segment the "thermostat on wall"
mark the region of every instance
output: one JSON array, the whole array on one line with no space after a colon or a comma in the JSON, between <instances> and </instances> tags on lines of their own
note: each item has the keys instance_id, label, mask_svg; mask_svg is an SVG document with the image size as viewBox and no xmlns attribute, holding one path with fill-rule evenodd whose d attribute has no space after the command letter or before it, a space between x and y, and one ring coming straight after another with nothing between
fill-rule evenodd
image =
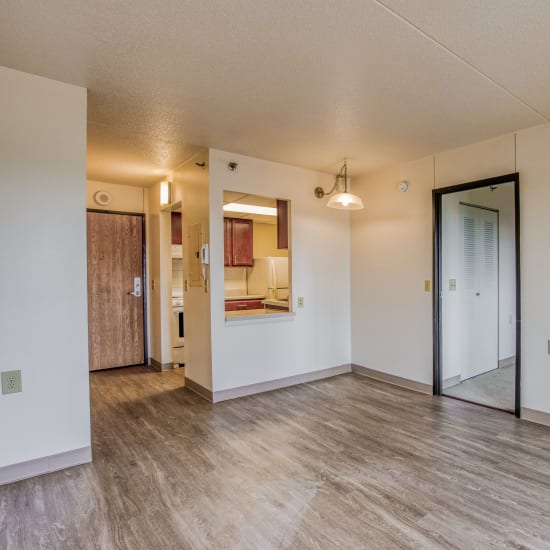
<instances>
[{"instance_id":1,"label":"thermostat on wall","mask_svg":"<svg viewBox=\"0 0 550 550\"><path fill-rule=\"evenodd\" d=\"M98 205L102 206L106 206L111 203L112 197L110 193L101 189L94 194L94 200Z\"/></svg>"}]
</instances>

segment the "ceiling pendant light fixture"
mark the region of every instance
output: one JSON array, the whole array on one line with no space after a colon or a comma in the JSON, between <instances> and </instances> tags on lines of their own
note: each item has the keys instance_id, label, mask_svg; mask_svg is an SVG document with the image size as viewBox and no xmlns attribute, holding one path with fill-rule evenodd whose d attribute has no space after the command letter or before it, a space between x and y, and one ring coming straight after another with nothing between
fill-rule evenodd
<instances>
[{"instance_id":1,"label":"ceiling pendant light fixture","mask_svg":"<svg viewBox=\"0 0 550 550\"><path fill-rule=\"evenodd\" d=\"M342 179L344 182L344 187L343 191L338 192L329 199L327 206L331 208L346 210L354 210L363 209L364 205L362 200L360 197L349 192L350 182L350 178L347 172L347 163L345 158L344 163L339 172L335 177L335 181L334 185L330 191L325 192L322 187L316 187L314 191L316 198L322 198L327 195L331 195L338 187Z\"/></svg>"}]
</instances>

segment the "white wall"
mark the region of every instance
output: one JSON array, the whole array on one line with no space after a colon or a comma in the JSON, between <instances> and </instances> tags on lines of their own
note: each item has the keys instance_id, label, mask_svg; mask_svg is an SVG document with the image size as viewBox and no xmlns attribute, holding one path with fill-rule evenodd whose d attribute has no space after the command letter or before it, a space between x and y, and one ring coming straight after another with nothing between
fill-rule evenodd
<instances>
[{"instance_id":1,"label":"white wall","mask_svg":"<svg viewBox=\"0 0 550 550\"><path fill-rule=\"evenodd\" d=\"M212 390L211 335L210 314L209 270L206 266L205 271L207 282L197 286L189 286L184 293L185 323L185 377L199 384L208 390ZM189 245L190 235L190 227L197 224L201 225L202 243L209 243L209 169L196 166L195 162L204 162L208 165L208 154L206 150L198 156L178 168L174 173L174 193L173 202L182 202L182 219L184 266L185 279L189 280L189 255L193 251ZM223 262L220 271L223 285Z\"/></svg>"},{"instance_id":2,"label":"white wall","mask_svg":"<svg viewBox=\"0 0 550 550\"><path fill-rule=\"evenodd\" d=\"M86 265L86 89L80 88L0 67L0 185L2 192L0 203L0 252L2 259L0 301L1 370L21 369L23 393L0 396L0 418L8 421L2 422L2 442L0 446L0 467L90 446Z\"/></svg>"},{"instance_id":3,"label":"white wall","mask_svg":"<svg viewBox=\"0 0 550 550\"><path fill-rule=\"evenodd\" d=\"M115 184L88 180L86 188L86 207L90 209L96 209L122 212L139 213L146 213L148 189L143 187ZM106 206L102 206L95 202L94 198L94 194L101 190L111 193L112 200L110 204Z\"/></svg>"},{"instance_id":4,"label":"white wall","mask_svg":"<svg viewBox=\"0 0 550 550\"><path fill-rule=\"evenodd\" d=\"M390 168L354 183L353 191L363 197L365 210L352 212L351 236L352 344L352 363L426 384L432 384L432 294L424 291L424 281L432 278L432 210L433 158L427 158ZM406 194L398 191L398 183L405 179L411 184Z\"/></svg>"},{"instance_id":5,"label":"white wall","mask_svg":"<svg viewBox=\"0 0 550 550\"><path fill-rule=\"evenodd\" d=\"M147 275L148 283L148 317L150 321L149 325L149 357L164 365L172 363L171 322L172 308L171 310L171 223L169 210L160 210L160 181L148 189L147 204L146 227L148 247L148 271Z\"/></svg>"},{"instance_id":6,"label":"white wall","mask_svg":"<svg viewBox=\"0 0 550 550\"><path fill-rule=\"evenodd\" d=\"M401 164L367 176L353 189L365 199L366 210L352 213L352 359L355 363L425 383L432 383L432 326L431 295L422 293L423 279L432 277L432 206L431 189L511 173L517 169L520 175L521 198L522 334L522 406L550 413L550 398L546 389L550 386L550 357L547 351L547 341L550 336L550 296L546 291L546 282L550 276L550 258L547 241L550 228L548 209L550 202L550 126L548 124L443 153L422 160ZM400 196L394 187L401 178L412 182L411 191Z\"/></svg>"},{"instance_id":7,"label":"white wall","mask_svg":"<svg viewBox=\"0 0 550 550\"><path fill-rule=\"evenodd\" d=\"M548 353L547 342L550 337L550 295L548 288L550 273L549 237L550 233L550 124L517 132L517 167L520 175L521 195L520 200L521 224L522 308L522 331L523 407L550 413L550 357Z\"/></svg>"},{"instance_id":8,"label":"white wall","mask_svg":"<svg viewBox=\"0 0 550 550\"><path fill-rule=\"evenodd\" d=\"M324 201L315 198L313 191L318 184L330 189L334 180L334 176L211 149L210 154L210 222L213 391L218 391L268 381L350 363L350 276L349 213L326 208ZM273 320L226 322L224 310L223 225L223 190L239 191L271 197L290 200L291 232L291 275L295 315ZM305 298L304 309L296 309L296 299L299 295ZM238 162L238 171L229 172L226 165L231 161Z\"/></svg>"}]
</instances>

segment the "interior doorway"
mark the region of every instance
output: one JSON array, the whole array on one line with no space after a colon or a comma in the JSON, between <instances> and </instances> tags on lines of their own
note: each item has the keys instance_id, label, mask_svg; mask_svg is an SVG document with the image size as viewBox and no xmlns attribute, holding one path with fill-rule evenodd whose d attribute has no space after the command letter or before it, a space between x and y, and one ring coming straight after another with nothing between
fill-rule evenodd
<instances>
[{"instance_id":1,"label":"interior doorway","mask_svg":"<svg viewBox=\"0 0 550 550\"><path fill-rule=\"evenodd\" d=\"M184 266L184 245L181 201L170 207L170 233L171 255L171 328L172 364L174 368L183 368L185 365L185 325L184 292L185 283Z\"/></svg>"},{"instance_id":2,"label":"interior doorway","mask_svg":"<svg viewBox=\"0 0 550 550\"><path fill-rule=\"evenodd\" d=\"M87 210L88 299L89 353L90 371L104 370L116 367L145 364L146 353L144 261L145 248L144 233L144 215L140 214Z\"/></svg>"},{"instance_id":3,"label":"interior doorway","mask_svg":"<svg viewBox=\"0 0 550 550\"><path fill-rule=\"evenodd\" d=\"M519 189L519 174L503 176L434 190L434 393L514 413L519 416L520 408L521 355L520 350Z\"/></svg>"}]
</instances>

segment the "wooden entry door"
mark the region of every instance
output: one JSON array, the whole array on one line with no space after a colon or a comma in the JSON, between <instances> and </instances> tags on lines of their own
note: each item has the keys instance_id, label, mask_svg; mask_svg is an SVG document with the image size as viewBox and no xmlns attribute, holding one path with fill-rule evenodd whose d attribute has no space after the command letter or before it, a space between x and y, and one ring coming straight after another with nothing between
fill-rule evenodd
<instances>
[{"instance_id":1,"label":"wooden entry door","mask_svg":"<svg viewBox=\"0 0 550 550\"><path fill-rule=\"evenodd\" d=\"M90 372L115 367L143 364L145 358L144 347L143 246L143 216L137 215L87 211L88 288L89 346L89 358ZM139 291L135 293L135 278L139 278Z\"/></svg>"}]
</instances>

